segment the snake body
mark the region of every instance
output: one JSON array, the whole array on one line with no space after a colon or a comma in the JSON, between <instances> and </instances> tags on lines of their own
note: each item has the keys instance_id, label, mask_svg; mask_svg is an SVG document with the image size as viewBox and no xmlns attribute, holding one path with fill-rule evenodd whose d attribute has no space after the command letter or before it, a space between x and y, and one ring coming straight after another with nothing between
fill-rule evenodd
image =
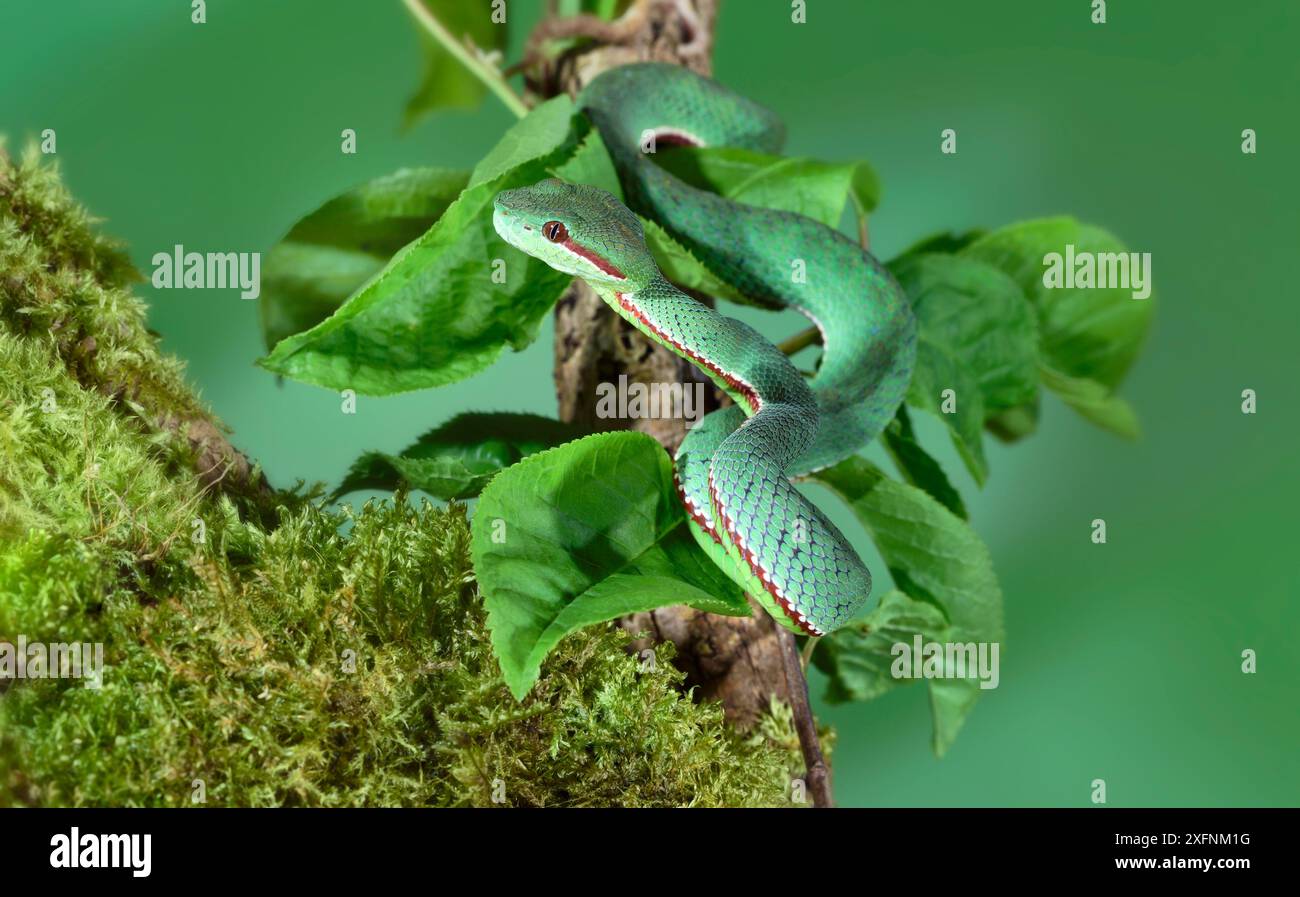
<instances>
[{"instance_id":1,"label":"snake body","mask_svg":"<svg viewBox=\"0 0 1300 897\"><path fill-rule=\"evenodd\" d=\"M807 381L778 349L752 328L696 301L665 280L648 249L638 216L604 190L553 179L497 195L493 224L505 240L559 270L583 278L614 310L647 336L697 365L736 403L709 414L688 432L676 455L676 483L697 541L732 579L757 598L776 620L796 633L822 635L844 625L863 608L871 589L871 574L843 534L791 484L792 479L831 465L864 447L892 419L909 383L916 350L916 326L906 297L888 272L871 254L833 229L799 214L741 204L688 185L655 164L645 149L667 143L740 147L766 152L779 150L783 129L773 114L714 82L677 66L649 63L618 67L599 76L579 95L579 107L598 129L617 169L628 205L659 223L705 266L758 306L796 309L817 324L824 341L818 375Z\"/></svg>"}]
</instances>

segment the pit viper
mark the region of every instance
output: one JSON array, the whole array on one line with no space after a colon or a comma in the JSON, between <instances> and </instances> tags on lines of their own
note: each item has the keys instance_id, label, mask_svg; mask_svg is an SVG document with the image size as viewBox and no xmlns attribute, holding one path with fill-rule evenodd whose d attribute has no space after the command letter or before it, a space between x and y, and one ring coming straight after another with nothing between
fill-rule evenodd
<instances>
[{"instance_id":1,"label":"pit viper","mask_svg":"<svg viewBox=\"0 0 1300 897\"><path fill-rule=\"evenodd\" d=\"M830 227L800 214L743 204L691 186L655 163L652 152L671 144L744 148L774 154L783 142L783 126L771 112L713 81L676 65L645 63L616 67L598 76L579 94L577 107L598 130L618 173L627 206L601 188L551 179L496 195L493 225L506 242L591 286L615 311L648 337L696 365L735 402L709 414L689 430L676 455L674 480L696 540L720 567L788 630L817 637L844 625L864 607L871 590L871 573L847 539L791 482L858 452L892 419L907 389L916 355L916 324L907 298L884 266L862 247ZM806 379L779 349L745 323L722 315L668 283L649 250L638 214L658 223L706 268L756 306L800 311L820 329L823 357L814 378Z\"/></svg>"}]
</instances>

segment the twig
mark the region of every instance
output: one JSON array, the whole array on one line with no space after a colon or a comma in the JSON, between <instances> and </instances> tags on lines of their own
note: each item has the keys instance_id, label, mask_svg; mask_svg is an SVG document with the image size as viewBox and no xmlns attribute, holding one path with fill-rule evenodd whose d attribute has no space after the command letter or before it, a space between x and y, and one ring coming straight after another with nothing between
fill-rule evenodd
<instances>
[{"instance_id":1,"label":"twig","mask_svg":"<svg viewBox=\"0 0 1300 897\"><path fill-rule=\"evenodd\" d=\"M824 760L814 718L811 711L806 677L801 663L800 652L793 633L779 626L778 635L795 727L798 734L806 768L805 781L816 808L829 808L834 807L829 770Z\"/></svg>"},{"instance_id":2,"label":"twig","mask_svg":"<svg viewBox=\"0 0 1300 897\"><path fill-rule=\"evenodd\" d=\"M858 226L859 241L862 249L870 251L870 242L868 226L868 214L867 210L858 200L855 194L850 193L850 197L854 210Z\"/></svg>"},{"instance_id":3,"label":"twig","mask_svg":"<svg viewBox=\"0 0 1300 897\"><path fill-rule=\"evenodd\" d=\"M611 22L592 14L584 13L565 18L546 17L536 25L526 42L523 58L521 62L511 67L511 71L526 69L534 65L543 58L543 47L549 41L576 38L590 39L604 45L624 45L646 26L652 0L636 0L619 19Z\"/></svg>"},{"instance_id":4,"label":"twig","mask_svg":"<svg viewBox=\"0 0 1300 897\"><path fill-rule=\"evenodd\" d=\"M813 326L776 345L778 349L787 355L792 355L811 345L819 344L822 339L821 333L818 327Z\"/></svg>"},{"instance_id":5,"label":"twig","mask_svg":"<svg viewBox=\"0 0 1300 897\"><path fill-rule=\"evenodd\" d=\"M508 84L497 69L475 55L461 41L457 40L420 0L403 0L404 4L420 25L464 66L498 96L511 112L521 119L529 110L528 105Z\"/></svg>"}]
</instances>

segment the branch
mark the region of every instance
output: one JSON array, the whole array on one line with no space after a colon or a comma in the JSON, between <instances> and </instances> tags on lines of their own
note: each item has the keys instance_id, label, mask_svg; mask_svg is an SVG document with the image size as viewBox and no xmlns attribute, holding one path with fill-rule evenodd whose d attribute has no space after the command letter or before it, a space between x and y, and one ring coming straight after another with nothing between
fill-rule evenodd
<instances>
[{"instance_id":1,"label":"branch","mask_svg":"<svg viewBox=\"0 0 1300 897\"><path fill-rule=\"evenodd\" d=\"M420 26L501 99L508 109L521 119L529 110L528 105L509 85L495 67L487 63L454 37L420 0L403 0L404 4Z\"/></svg>"},{"instance_id":2,"label":"branch","mask_svg":"<svg viewBox=\"0 0 1300 897\"><path fill-rule=\"evenodd\" d=\"M822 340L821 332L818 327L813 326L776 345L778 349L787 355L792 355L811 345L820 344Z\"/></svg>"},{"instance_id":3,"label":"branch","mask_svg":"<svg viewBox=\"0 0 1300 897\"><path fill-rule=\"evenodd\" d=\"M778 634L792 712L807 771L805 775L808 791L812 795L815 808L834 808L829 769L824 760L814 717L811 711L807 681L798 646L793 633L781 627Z\"/></svg>"}]
</instances>

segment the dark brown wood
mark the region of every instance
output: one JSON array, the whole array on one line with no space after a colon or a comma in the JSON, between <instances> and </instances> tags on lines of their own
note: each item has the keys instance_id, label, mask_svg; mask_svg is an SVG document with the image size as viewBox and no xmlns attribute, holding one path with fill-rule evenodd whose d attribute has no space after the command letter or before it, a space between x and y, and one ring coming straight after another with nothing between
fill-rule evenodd
<instances>
[{"instance_id":1,"label":"dark brown wood","mask_svg":"<svg viewBox=\"0 0 1300 897\"><path fill-rule=\"evenodd\" d=\"M803 668L799 649L794 634L778 626L778 636L794 722L798 734L806 768L805 778L808 794L813 798L814 806L820 808L832 808L834 804L831 790L830 771L824 759L819 736L810 706L806 675Z\"/></svg>"}]
</instances>

